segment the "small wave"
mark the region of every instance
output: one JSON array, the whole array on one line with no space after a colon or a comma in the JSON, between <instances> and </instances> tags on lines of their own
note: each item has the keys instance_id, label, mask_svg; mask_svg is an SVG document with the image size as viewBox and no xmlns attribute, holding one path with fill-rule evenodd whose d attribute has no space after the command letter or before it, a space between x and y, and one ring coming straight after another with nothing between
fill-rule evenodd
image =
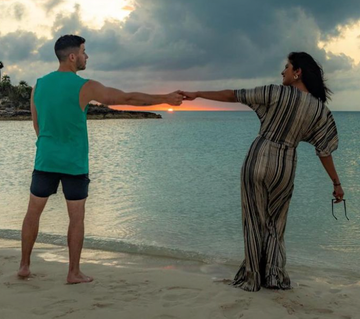
<instances>
[{"instance_id":1,"label":"small wave","mask_svg":"<svg viewBox=\"0 0 360 319\"><path fill-rule=\"evenodd\" d=\"M139 244L120 239L112 238L102 238L91 236L85 236L83 248L106 251L145 255L149 256L170 258L182 260L193 261L204 263L212 263L230 265L239 265L240 261L231 259L224 257L214 256L208 255L193 251L188 251L179 249L143 244ZM36 241L40 243L50 244L60 246L67 246L67 236L44 233L39 233ZM21 240L21 231L8 229L0 229L0 238L15 240Z\"/></svg>"}]
</instances>

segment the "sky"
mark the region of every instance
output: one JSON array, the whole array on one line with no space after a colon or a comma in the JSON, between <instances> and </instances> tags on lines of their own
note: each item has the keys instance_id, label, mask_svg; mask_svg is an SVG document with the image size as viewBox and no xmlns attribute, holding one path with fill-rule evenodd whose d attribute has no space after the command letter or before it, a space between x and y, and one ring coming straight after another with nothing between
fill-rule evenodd
<instances>
[{"instance_id":1,"label":"sky","mask_svg":"<svg viewBox=\"0 0 360 319\"><path fill-rule=\"evenodd\" d=\"M89 56L86 70L79 72L80 76L99 81L105 85L117 88L127 92L142 92L156 94L165 94L179 89L193 91L249 88L273 83L281 84L281 74L290 51L304 51L309 53L323 66L328 85L334 93L328 108L334 111L360 111L360 0L300 0L135 0L0 0L0 59L5 66L1 73L10 75L13 85L24 79L32 87L38 78L57 69L58 63L53 50L54 42L63 34L77 34L86 38L86 50ZM236 103L219 103L198 99L193 102L186 102L176 110L249 110L246 106ZM121 109L151 110L168 110L170 106L162 105L148 108L133 108L122 106Z\"/></svg>"}]
</instances>

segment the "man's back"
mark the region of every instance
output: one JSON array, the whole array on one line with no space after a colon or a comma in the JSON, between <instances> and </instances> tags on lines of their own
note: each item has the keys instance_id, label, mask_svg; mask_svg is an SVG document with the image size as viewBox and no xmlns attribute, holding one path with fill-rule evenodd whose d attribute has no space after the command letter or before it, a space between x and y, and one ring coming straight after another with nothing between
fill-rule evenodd
<instances>
[{"instance_id":1,"label":"man's back","mask_svg":"<svg viewBox=\"0 0 360 319\"><path fill-rule=\"evenodd\" d=\"M36 107L39 130L39 134L37 142L37 150L35 162L35 169L41 171L62 173L74 175L88 174L88 143L86 119L87 108L83 112L79 104L79 94L82 87L87 81L78 76L72 72L63 72L55 71L37 80L34 96L34 103Z\"/></svg>"}]
</instances>

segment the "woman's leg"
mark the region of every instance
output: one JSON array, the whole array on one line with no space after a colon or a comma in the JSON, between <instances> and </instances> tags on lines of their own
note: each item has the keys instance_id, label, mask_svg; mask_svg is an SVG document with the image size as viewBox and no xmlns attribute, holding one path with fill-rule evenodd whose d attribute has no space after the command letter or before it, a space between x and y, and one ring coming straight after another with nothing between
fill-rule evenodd
<instances>
[{"instance_id":1,"label":"woman's leg","mask_svg":"<svg viewBox=\"0 0 360 319\"><path fill-rule=\"evenodd\" d=\"M285 269L286 261L286 255L284 237L288 211L294 187L295 168L296 166L292 156L290 156L286 153L279 153L277 165L273 165L269 170L267 183L269 192L268 206L265 223L265 228L263 242L263 249L264 265L262 271L262 286L275 289L291 289L291 284L290 279Z\"/></svg>"},{"instance_id":2,"label":"woman's leg","mask_svg":"<svg viewBox=\"0 0 360 319\"><path fill-rule=\"evenodd\" d=\"M241 266L232 283L235 286L247 291L258 291L261 286L261 265L263 256L262 251L264 231L265 216L268 204L268 193L264 183L264 179L267 173L267 164L268 158L264 154L265 145L259 141L250 151L244 163L242 170L241 196L242 202L242 217L244 238L245 254L245 259Z\"/></svg>"}]
</instances>

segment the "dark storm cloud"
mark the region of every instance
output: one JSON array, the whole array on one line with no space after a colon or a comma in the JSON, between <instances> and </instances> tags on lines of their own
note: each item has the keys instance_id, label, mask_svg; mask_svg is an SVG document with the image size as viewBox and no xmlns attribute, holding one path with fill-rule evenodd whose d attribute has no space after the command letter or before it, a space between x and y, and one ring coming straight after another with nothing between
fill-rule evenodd
<instances>
[{"instance_id":1,"label":"dark storm cloud","mask_svg":"<svg viewBox=\"0 0 360 319\"><path fill-rule=\"evenodd\" d=\"M31 32L21 31L9 33L8 34L0 38L0 44L2 59L10 62L11 63L17 63L26 60L33 60L35 56L34 50L35 51L40 41L35 34Z\"/></svg>"},{"instance_id":2,"label":"dark storm cloud","mask_svg":"<svg viewBox=\"0 0 360 319\"><path fill-rule=\"evenodd\" d=\"M331 71L352 66L348 58L332 56L327 60L325 51L318 48L318 41L339 24L360 17L360 1L350 1L353 9L359 7L357 14L334 1L329 1L322 7L313 1L302 1L300 5L290 1L228 0L222 1L185 0L176 2L165 0L145 1L138 1L138 7L130 16L124 25L107 23L102 30L94 32L83 28L82 32L88 35L90 47L95 57L100 57L94 67L100 70L110 70L145 69L161 74L162 79L197 80L232 78L250 78L271 76L281 68L287 54L291 51L307 51L325 65L331 66ZM327 16L333 17L332 21L325 21ZM338 15L333 14L333 10L340 11ZM63 24L66 30L68 24Z\"/></svg>"},{"instance_id":3,"label":"dark storm cloud","mask_svg":"<svg viewBox=\"0 0 360 319\"><path fill-rule=\"evenodd\" d=\"M242 0L207 1L203 0L183 0L179 1L159 0L138 0L136 9L125 22L107 21L100 31L91 29L81 22L81 8L78 4L71 15L58 15L52 28L53 39L44 41L38 50L38 60L47 62L56 61L53 49L54 43L59 36L66 34L79 34L87 39L86 46L90 57L88 67L96 71L121 71L150 74L159 81L194 81L232 79L274 78L280 74L288 53L292 51L306 51L313 55L323 66L326 73L351 68L351 61L347 56L328 54L318 47L318 41L335 32L337 26L360 18L360 0L350 0L342 2L331 0L326 1ZM12 34L13 39L2 37L0 43L5 42L7 54L14 53L14 60L28 58L40 40L33 35L30 42L22 34ZM45 7L50 10L57 5L58 1L49 1Z\"/></svg>"}]
</instances>

